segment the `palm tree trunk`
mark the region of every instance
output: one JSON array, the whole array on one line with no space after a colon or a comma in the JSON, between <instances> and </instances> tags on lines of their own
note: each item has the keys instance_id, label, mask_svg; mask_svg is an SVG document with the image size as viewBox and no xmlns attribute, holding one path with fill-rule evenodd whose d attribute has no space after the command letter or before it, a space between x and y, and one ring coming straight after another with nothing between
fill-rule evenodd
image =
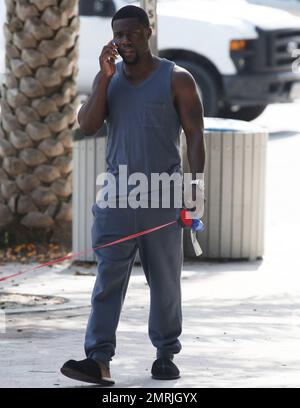
<instances>
[{"instance_id":1,"label":"palm tree trunk","mask_svg":"<svg viewBox=\"0 0 300 408\"><path fill-rule=\"evenodd\" d=\"M72 216L71 198L72 192L72 134L77 125L78 98L76 88L79 25L78 0L6 0L7 18L4 27L6 50L6 72L1 92L0 153L0 231L9 231L17 236L20 231L54 231L64 225L71 226Z\"/></svg>"}]
</instances>

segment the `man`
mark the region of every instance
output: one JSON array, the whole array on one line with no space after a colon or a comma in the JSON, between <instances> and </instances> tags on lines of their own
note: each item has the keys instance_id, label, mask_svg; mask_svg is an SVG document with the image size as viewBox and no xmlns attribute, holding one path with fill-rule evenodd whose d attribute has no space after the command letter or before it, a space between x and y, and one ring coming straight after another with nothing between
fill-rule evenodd
<instances>
[{"instance_id":1,"label":"man","mask_svg":"<svg viewBox=\"0 0 300 408\"><path fill-rule=\"evenodd\" d=\"M186 205L195 199L199 190L198 199L194 215L200 218L204 210L204 177L205 149L203 135L203 110L195 82L190 73L166 59L152 55L149 46L151 31L147 14L143 9L135 6L126 6L119 10L112 19L113 39L103 49L99 59L101 71L95 77L91 95L78 114L79 125L85 134L95 134L106 119L108 126L107 161L108 173L119 178L119 165L127 165L128 173L141 172L149 178L154 173L181 174L180 140L181 126L185 131L189 164L193 178L192 195L185 197ZM173 360L174 354L179 353L182 347L179 338L182 328L180 279L182 264L182 228L176 223L169 227L119 244L96 250L99 261L96 281L92 296L92 308L86 332L85 345L86 359L79 361L71 360L65 363L60 372L73 379L106 385L114 384L110 374L110 362L115 353L116 341L116 331L131 271L137 250L139 250L141 261L150 290L149 336L156 351L156 359L151 367L152 378L164 380L180 378L180 373ZM120 204L123 198L119 188L117 208L101 208L105 197L99 196L92 209L95 219L92 230L93 248L131 234L177 219L180 209L175 206L173 200L168 209L159 207L150 208L130 208ZM114 64L119 53L123 61ZM118 187L122 187L117 179Z\"/></svg>"}]
</instances>

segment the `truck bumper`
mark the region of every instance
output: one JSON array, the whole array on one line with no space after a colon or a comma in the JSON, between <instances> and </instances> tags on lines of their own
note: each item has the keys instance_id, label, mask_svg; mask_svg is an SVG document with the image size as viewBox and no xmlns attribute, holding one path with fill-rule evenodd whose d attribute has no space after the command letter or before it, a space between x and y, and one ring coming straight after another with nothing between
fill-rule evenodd
<instances>
[{"instance_id":1,"label":"truck bumper","mask_svg":"<svg viewBox=\"0 0 300 408\"><path fill-rule=\"evenodd\" d=\"M291 102L300 97L300 73L286 72L279 72L277 73L256 74L250 75L243 75L223 76L224 91L224 100L225 104L230 105L250 106L253 105L265 105L273 103L280 103Z\"/></svg>"}]
</instances>

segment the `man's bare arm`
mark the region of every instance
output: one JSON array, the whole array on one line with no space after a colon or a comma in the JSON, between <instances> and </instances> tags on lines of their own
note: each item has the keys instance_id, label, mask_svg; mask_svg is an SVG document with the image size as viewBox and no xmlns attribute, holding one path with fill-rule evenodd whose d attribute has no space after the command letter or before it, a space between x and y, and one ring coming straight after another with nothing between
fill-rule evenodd
<instances>
[{"instance_id":1,"label":"man's bare arm","mask_svg":"<svg viewBox=\"0 0 300 408\"><path fill-rule=\"evenodd\" d=\"M110 80L102 75L101 70L96 76L93 83L92 92L86 103L84 103L79 111L78 116L78 122L82 131L87 135L95 134L101 127L108 113L107 104L107 91Z\"/></svg>"},{"instance_id":2,"label":"man's bare arm","mask_svg":"<svg viewBox=\"0 0 300 408\"><path fill-rule=\"evenodd\" d=\"M195 81L191 74L184 69L176 66L174 69L172 79L172 84L174 103L180 118L182 126L186 136L187 148L187 155L193 179L196 179L196 173L203 173L205 164L205 147L204 136L203 107L197 88Z\"/></svg>"},{"instance_id":3,"label":"man's bare arm","mask_svg":"<svg viewBox=\"0 0 300 408\"><path fill-rule=\"evenodd\" d=\"M100 71L95 77L92 88L92 92L86 103L81 108L78 114L78 122L82 131L87 135L96 133L101 127L108 114L107 99L107 90L112 77L116 70L115 61L118 54L116 46L112 39L107 45L103 47L101 54L99 58Z\"/></svg>"}]
</instances>

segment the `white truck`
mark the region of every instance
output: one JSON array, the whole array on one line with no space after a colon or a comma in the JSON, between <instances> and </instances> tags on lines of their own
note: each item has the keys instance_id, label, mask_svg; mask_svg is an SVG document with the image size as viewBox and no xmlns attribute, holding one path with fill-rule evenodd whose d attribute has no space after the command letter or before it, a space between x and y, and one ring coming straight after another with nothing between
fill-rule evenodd
<instances>
[{"instance_id":1,"label":"white truck","mask_svg":"<svg viewBox=\"0 0 300 408\"><path fill-rule=\"evenodd\" d=\"M257 117L269 103L290 102L300 97L300 72L299 68L300 30L300 18L281 10L251 4L244 0L158 0L157 10L158 18L158 45L159 55L174 61L189 70L196 80L203 100L205 116L216 116L251 120ZM111 18L118 9L127 4L139 5L139 1L123 0L79 0L80 26L80 42L78 88L82 95L90 92L93 79L99 69L98 57L103 46L112 39ZM4 70L4 48L3 35L0 39L0 54L1 74ZM0 1L0 20L4 20L4 2Z\"/></svg>"},{"instance_id":2,"label":"white truck","mask_svg":"<svg viewBox=\"0 0 300 408\"><path fill-rule=\"evenodd\" d=\"M285 10L300 17L300 0L246 0L250 3L268 6Z\"/></svg>"},{"instance_id":3,"label":"white truck","mask_svg":"<svg viewBox=\"0 0 300 408\"><path fill-rule=\"evenodd\" d=\"M190 71L196 80L203 100L205 116L217 116L251 120L257 117L269 103L290 102L300 97L300 71L297 64L297 49L300 49L300 18L278 9L250 4L243 0L158 0L157 10L158 18L158 44L159 56L172 60ZM81 25L80 38L80 54L78 83L80 91L89 92L93 78L98 70L98 57L103 45L112 38L111 17L121 7L127 4L140 4L129 0L80 0Z\"/></svg>"}]
</instances>

